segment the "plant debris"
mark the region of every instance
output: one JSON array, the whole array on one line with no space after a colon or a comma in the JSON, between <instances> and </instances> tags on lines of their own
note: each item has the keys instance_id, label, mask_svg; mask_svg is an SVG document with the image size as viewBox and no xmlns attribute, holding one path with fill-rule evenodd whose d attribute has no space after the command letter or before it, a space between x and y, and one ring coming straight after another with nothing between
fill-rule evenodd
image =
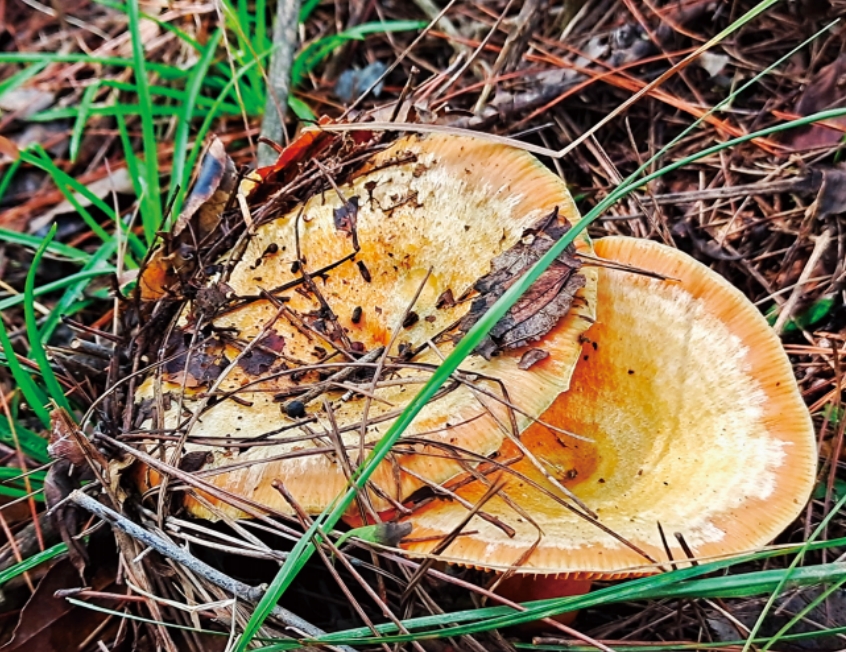
<instances>
[{"instance_id":1,"label":"plant debris","mask_svg":"<svg viewBox=\"0 0 846 652\"><path fill-rule=\"evenodd\" d=\"M582 263L575 257L575 249L571 244L541 275L530 288L492 329L475 351L488 360L499 352L515 349L536 341L549 332L570 309L577 291L585 285L584 276L578 273ZM559 217L557 207L552 214L543 218L533 227L525 231L519 243L493 260L490 272L476 282L474 289L481 295L474 299L469 312L462 320L458 328L460 335L468 332L497 300L571 228L566 219ZM524 366L520 368L528 369L531 365Z\"/></svg>"}]
</instances>

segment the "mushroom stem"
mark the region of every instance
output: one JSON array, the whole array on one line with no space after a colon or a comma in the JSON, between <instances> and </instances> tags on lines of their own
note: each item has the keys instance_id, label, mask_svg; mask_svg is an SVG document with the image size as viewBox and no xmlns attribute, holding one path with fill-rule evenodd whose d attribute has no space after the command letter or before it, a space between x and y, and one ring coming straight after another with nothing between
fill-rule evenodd
<instances>
[{"instance_id":1,"label":"mushroom stem","mask_svg":"<svg viewBox=\"0 0 846 652\"><path fill-rule=\"evenodd\" d=\"M345 524L354 529L362 527L366 525L374 525L378 523L368 514L365 522L362 518L359 512L356 511L343 515L342 520ZM393 508L378 512L379 520L380 524L394 521L397 517L397 509Z\"/></svg>"},{"instance_id":2,"label":"mushroom stem","mask_svg":"<svg viewBox=\"0 0 846 652\"><path fill-rule=\"evenodd\" d=\"M500 583L495 590L497 594L514 602L521 603L538 600L587 594L591 587L593 580L586 579L560 578L552 576L542 576L526 574L516 574ZM553 617L553 619L565 625L570 625L576 617L578 611L572 611ZM538 623L532 623L525 626L536 631Z\"/></svg>"}]
</instances>

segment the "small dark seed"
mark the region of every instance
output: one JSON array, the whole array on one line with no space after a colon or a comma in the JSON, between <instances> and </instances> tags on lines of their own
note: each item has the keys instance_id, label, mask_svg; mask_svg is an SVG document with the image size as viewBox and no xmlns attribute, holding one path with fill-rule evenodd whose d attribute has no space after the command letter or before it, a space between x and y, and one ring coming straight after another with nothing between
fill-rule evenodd
<instances>
[{"instance_id":1,"label":"small dark seed","mask_svg":"<svg viewBox=\"0 0 846 652\"><path fill-rule=\"evenodd\" d=\"M286 414L289 418L303 418L306 414L305 406L303 402L298 400L293 400L288 403L284 406L284 410Z\"/></svg>"},{"instance_id":2,"label":"small dark seed","mask_svg":"<svg viewBox=\"0 0 846 652\"><path fill-rule=\"evenodd\" d=\"M300 269L300 265L299 261L294 261L291 266L291 273L298 273Z\"/></svg>"},{"instance_id":3,"label":"small dark seed","mask_svg":"<svg viewBox=\"0 0 846 652\"><path fill-rule=\"evenodd\" d=\"M362 306L358 306L354 308L352 315L351 320L353 324L357 324L360 322L362 315Z\"/></svg>"}]
</instances>

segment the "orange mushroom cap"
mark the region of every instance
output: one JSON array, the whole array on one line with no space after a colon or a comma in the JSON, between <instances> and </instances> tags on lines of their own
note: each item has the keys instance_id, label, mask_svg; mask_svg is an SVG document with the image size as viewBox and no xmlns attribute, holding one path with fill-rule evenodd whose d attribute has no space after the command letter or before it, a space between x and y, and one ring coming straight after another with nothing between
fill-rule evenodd
<instances>
[{"instance_id":1,"label":"orange mushroom cap","mask_svg":"<svg viewBox=\"0 0 846 652\"><path fill-rule=\"evenodd\" d=\"M580 220L565 184L528 153L463 136L406 137L372 158L349 183L315 196L291 212L258 227L220 292L244 299L236 308L219 311L213 319L216 333L226 334L196 347L184 370L148 378L135 399L149 401L156 392L173 395L162 416L166 430L193 418L184 453L208 452L211 458L198 474L223 489L285 513L293 510L271 483L279 480L306 512L319 512L347 487L343 455L353 470L454 346L455 325L470 311L472 300L460 300L491 269L492 261L527 240L527 232L556 210L561 224ZM486 456L500 448L511 410L496 398L504 383L520 430L565 390L581 349L579 337L591 324L595 308L595 270L588 268L570 311L540 340L487 359L473 354L460 367L485 394L463 384L449 388L424 408L389 459L372 475L372 505L378 510L388 509L427 483L440 483L464 471L447 447L456 446ZM273 396L282 394L286 403L344 367L346 354L332 350L356 346L357 355L392 343L383 383L371 392L368 379L349 379L331 386L299 415L287 416ZM524 370L519 363L528 349L538 347L550 355ZM216 360L217 375L202 380L201 360ZM190 339L194 320L187 305L180 332ZM213 519L213 513L192 499L187 504L195 515ZM408 364L400 364L400 348L418 351ZM366 402L362 395L371 396L363 442L361 424ZM223 398L212 405L204 402L211 387ZM588 238L580 237L576 250L592 251ZM309 273L313 286L302 283L303 269ZM235 516L240 512L211 500ZM143 427L154 427L150 417Z\"/></svg>"},{"instance_id":2,"label":"orange mushroom cap","mask_svg":"<svg viewBox=\"0 0 846 652\"><path fill-rule=\"evenodd\" d=\"M816 461L813 427L782 346L757 308L723 278L678 250L645 240L611 237L595 241L597 256L666 276L668 281L606 267L599 268L597 320L585 335L581 359L568 390L540 418L560 430L534 424L520 438L548 472L594 511L602 528L560 505L564 499L535 465L521 456L512 441L505 441L498 456L514 473L498 471L455 490L465 503L442 498L421 506L403 520L415 526L406 550L413 555L427 555L468 515L467 503L475 504L499 472L505 487L480 509L514 529L513 537L505 528L475 515L456 539L437 556L446 561L500 571L519 564L518 573L610 578L658 571L648 560L668 562L657 525L662 525L674 560L688 557L672 535L679 532L697 558L722 556L755 549L771 541L798 515L813 489ZM590 443L567 436L563 430L589 438ZM507 503L516 504L534 524Z\"/></svg>"}]
</instances>

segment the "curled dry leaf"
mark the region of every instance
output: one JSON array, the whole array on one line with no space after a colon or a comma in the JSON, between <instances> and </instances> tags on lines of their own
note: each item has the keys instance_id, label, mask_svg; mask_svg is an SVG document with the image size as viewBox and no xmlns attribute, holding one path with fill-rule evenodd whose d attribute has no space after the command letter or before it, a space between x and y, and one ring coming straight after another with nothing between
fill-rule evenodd
<instances>
[{"instance_id":1,"label":"curled dry leaf","mask_svg":"<svg viewBox=\"0 0 846 652\"><path fill-rule=\"evenodd\" d=\"M50 441L47 452L55 459L65 459L76 467L85 463L85 455L78 441L78 437L84 437L78 431L78 427L63 408L55 407L50 413L51 424Z\"/></svg>"},{"instance_id":2,"label":"curled dry leaf","mask_svg":"<svg viewBox=\"0 0 846 652\"><path fill-rule=\"evenodd\" d=\"M214 136L203 159L198 177L173 229L155 249L140 275L139 283L140 295L143 301L153 301L169 295L180 295L179 280L188 276L200 259L200 252L206 240L220 225L222 215L236 186L237 174L234 164L227 154L221 141Z\"/></svg>"},{"instance_id":3,"label":"curled dry leaf","mask_svg":"<svg viewBox=\"0 0 846 652\"><path fill-rule=\"evenodd\" d=\"M13 161L17 160L20 155L20 151L17 145L10 139L0 135L0 155L7 157Z\"/></svg>"},{"instance_id":4,"label":"curled dry leaf","mask_svg":"<svg viewBox=\"0 0 846 652\"><path fill-rule=\"evenodd\" d=\"M846 106L846 90L843 85L843 79L846 74L846 54L841 54L836 60L819 70L802 93L794 109L799 116L807 116L825 110ZM823 147L833 146L843 139L844 134L842 130L820 125L812 125L805 128L786 131L785 144L793 150L802 151ZM842 116L828 120L832 124L846 130L846 117Z\"/></svg>"},{"instance_id":5,"label":"curled dry leaf","mask_svg":"<svg viewBox=\"0 0 846 652\"><path fill-rule=\"evenodd\" d=\"M106 613L73 605L63 598L56 596L56 592L81 583L80 577L73 565L66 560L60 560L44 575L35 591L21 612L13 637L2 649L6 652L64 652L68 650L76 650L95 632L111 620L113 624L100 633L106 640L113 635L120 622ZM114 585L114 576L116 569L113 564L100 564L95 569L92 577L87 578L86 587L94 591L103 591Z\"/></svg>"},{"instance_id":6,"label":"curled dry leaf","mask_svg":"<svg viewBox=\"0 0 846 652\"><path fill-rule=\"evenodd\" d=\"M586 285L584 276L578 273L582 263L575 257L575 247L571 245L547 268L530 288L497 323L475 350L487 360L499 352L518 348L538 340L549 332L569 310L577 291ZM542 218L539 223L526 230L519 242L492 260L492 271L477 281L473 288L481 294L473 301L470 311L462 320L459 326L460 333L465 334L515 282L543 256L570 228L569 221L559 216L557 206L551 214Z\"/></svg>"}]
</instances>

